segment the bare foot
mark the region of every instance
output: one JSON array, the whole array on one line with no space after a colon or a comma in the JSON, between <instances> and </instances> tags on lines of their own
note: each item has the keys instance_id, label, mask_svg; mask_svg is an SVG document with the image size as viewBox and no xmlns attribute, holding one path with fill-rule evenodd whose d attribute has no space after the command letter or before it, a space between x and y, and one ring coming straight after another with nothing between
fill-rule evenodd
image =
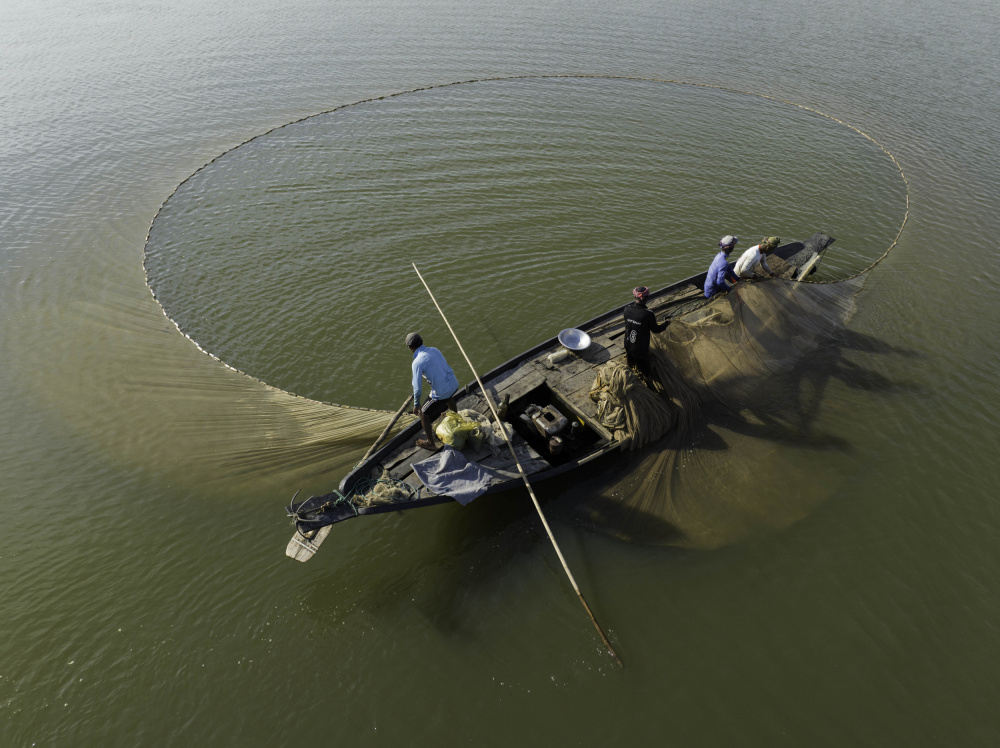
<instances>
[{"instance_id":1,"label":"bare foot","mask_svg":"<svg viewBox=\"0 0 1000 748\"><path fill-rule=\"evenodd\" d=\"M437 444L433 444L425 438L418 438L415 443L416 446L424 449L432 451L436 451L438 448Z\"/></svg>"}]
</instances>

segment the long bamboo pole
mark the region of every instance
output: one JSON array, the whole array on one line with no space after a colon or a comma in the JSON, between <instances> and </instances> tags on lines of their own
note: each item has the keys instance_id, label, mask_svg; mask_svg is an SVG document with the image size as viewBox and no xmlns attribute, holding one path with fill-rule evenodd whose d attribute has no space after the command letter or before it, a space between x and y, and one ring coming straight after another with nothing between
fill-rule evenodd
<instances>
[{"instance_id":1,"label":"long bamboo pole","mask_svg":"<svg viewBox=\"0 0 1000 748\"><path fill-rule=\"evenodd\" d=\"M500 429L539 517L551 543L574 590L606 647L618 666L623 668L623 663L591 610L570 570L566 561L546 519L522 465L515 452L514 447L504 428ZM502 423L494 403L446 316L437 301L427 283L413 262L413 267L447 326L467 363L472 371L491 411L498 424Z\"/></svg>"}]
</instances>

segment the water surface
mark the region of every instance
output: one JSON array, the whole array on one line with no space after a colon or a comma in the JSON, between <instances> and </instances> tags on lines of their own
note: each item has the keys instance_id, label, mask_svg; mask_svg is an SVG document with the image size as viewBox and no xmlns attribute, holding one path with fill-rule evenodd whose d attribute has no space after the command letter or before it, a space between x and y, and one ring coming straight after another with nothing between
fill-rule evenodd
<instances>
[{"instance_id":1,"label":"water surface","mask_svg":"<svg viewBox=\"0 0 1000 748\"><path fill-rule=\"evenodd\" d=\"M727 2L553 6L473 3L109 4L13 1L0 8L0 374L2 378L0 580L4 603L0 733L4 745L379 744L527 744L995 745L1000 728L995 714L998 600L995 387L996 277L998 110L997 20L990 2L746 6ZM786 104L733 93L642 81L547 79L448 86L349 107L232 147L305 116L417 88L482 78L570 74L690 80L808 105L867 131L896 156L910 181L910 216L898 247L867 281L851 329L878 343L844 354L852 369L823 390L816 421L835 446L826 451L781 442L729 443L719 451L743 470L737 499L760 520L737 542L708 551L621 542L579 517L577 483L552 484L541 494L572 568L628 666L613 670L522 495L345 523L305 567L281 556L291 529L280 508L295 490L328 490L380 431L377 414L332 409L316 399L392 410L406 393L406 355L395 342L413 324L442 339L445 333L406 267L416 260L435 284L483 310L461 316L472 353L488 367L573 321L616 305L639 273L653 286L698 270L723 232L801 237L823 228L839 238L827 277L861 267L891 243L902 214L899 176L881 150L843 126ZM157 250L188 248L159 257L157 295L183 330L242 374L205 354L167 318L146 285L143 244L155 214L183 181L151 236Z\"/></svg>"}]
</instances>

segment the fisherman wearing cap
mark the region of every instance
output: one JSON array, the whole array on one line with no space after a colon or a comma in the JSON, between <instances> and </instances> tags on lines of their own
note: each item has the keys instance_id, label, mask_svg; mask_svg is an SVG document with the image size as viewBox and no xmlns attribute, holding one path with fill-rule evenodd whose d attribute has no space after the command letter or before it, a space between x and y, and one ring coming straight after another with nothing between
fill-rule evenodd
<instances>
[{"instance_id":1,"label":"fisherman wearing cap","mask_svg":"<svg viewBox=\"0 0 1000 748\"><path fill-rule=\"evenodd\" d=\"M709 299L717 293L730 291L731 287L726 281L727 277L732 279L733 284L739 281L728 262L729 253L735 248L739 238L732 235L726 235L719 243L720 251L714 259L708 271L704 287L704 296Z\"/></svg>"},{"instance_id":2,"label":"fisherman wearing cap","mask_svg":"<svg viewBox=\"0 0 1000 748\"><path fill-rule=\"evenodd\" d=\"M624 311L625 328L624 343L627 364L638 370L647 386L652 389L651 370L649 355L650 332L661 332L666 329L668 322L658 324L654 313L647 309L645 302L649 294L649 289L643 285L632 290L635 301L625 306Z\"/></svg>"},{"instance_id":3,"label":"fisherman wearing cap","mask_svg":"<svg viewBox=\"0 0 1000 748\"><path fill-rule=\"evenodd\" d=\"M450 410L457 411L457 402L454 396L459 388L459 383L453 371L448 365L444 357L438 349L425 346L420 333L412 332L405 337L405 343L413 354L412 367L412 382L414 397L413 414L420 418L427 439L417 439L416 446L431 450L438 449L432 428L433 421L446 407ZM420 404L422 389L422 381L425 377L429 383L431 388L429 397L421 408Z\"/></svg>"},{"instance_id":4,"label":"fisherman wearing cap","mask_svg":"<svg viewBox=\"0 0 1000 748\"><path fill-rule=\"evenodd\" d=\"M753 278L758 265L771 277L775 277L775 273L768 266L765 255L772 253L781 241L776 237L770 236L763 240L757 245L748 249L736 262L734 271L738 277L746 279Z\"/></svg>"}]
</instances>

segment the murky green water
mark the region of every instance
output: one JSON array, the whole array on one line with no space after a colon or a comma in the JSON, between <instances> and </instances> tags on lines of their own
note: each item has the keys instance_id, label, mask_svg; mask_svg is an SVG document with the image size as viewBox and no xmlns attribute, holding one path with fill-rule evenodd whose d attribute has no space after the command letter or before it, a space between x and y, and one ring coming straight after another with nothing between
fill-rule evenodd
<instances>
[{"instance_id":1,"label":"murky green water","mask_svg":"<svg viewBox=\"0 0 1000 748\"><path fill-rule=\"evenodd\" d=\"M2 745L393 744L995 745L1000 733L995 713L998 603L995 370L998 110L995 12L987 2L832 7L620 4L561 7L424 4L42 4L13 1L0 8L0 378L4 385L0 454L1 738ZM884 252L902 220L904 188L890 159L849 128L779 100L816 108L872 134L895 155L909 180L910 216L898 247L867 281L852 328L878 344L845 353L846 367L822 389L815 427L827 445L737 439L691 454L684 476L705 536L733 540L709 551L624 543L576 512L579 483L552 484L540 492L571 567L627 664L623 673L612 669L522 495L345 523L304 567L282 557L291 530L280 509L291 493L332 487L381 429L365 410L344 414L314 399L393 410L407 393L407 357L398 340L412 325L448 342L408 263L416 261L443 296L470 354L486 368L616 303L636 281L658 286L702 268L722 233L800 238L822 229L838 237L825 277L852 272ZM709 88L614 78L546 78L570 74L687 80L776 97L777 101ZM147 269L168 320L146 286L143 247L152 219L176 188L153 227ZM722 476L732 494L694 500L697 485ZM542 77L435 87L445 83L516 75Z\"/></svg>"}]
</instances>

